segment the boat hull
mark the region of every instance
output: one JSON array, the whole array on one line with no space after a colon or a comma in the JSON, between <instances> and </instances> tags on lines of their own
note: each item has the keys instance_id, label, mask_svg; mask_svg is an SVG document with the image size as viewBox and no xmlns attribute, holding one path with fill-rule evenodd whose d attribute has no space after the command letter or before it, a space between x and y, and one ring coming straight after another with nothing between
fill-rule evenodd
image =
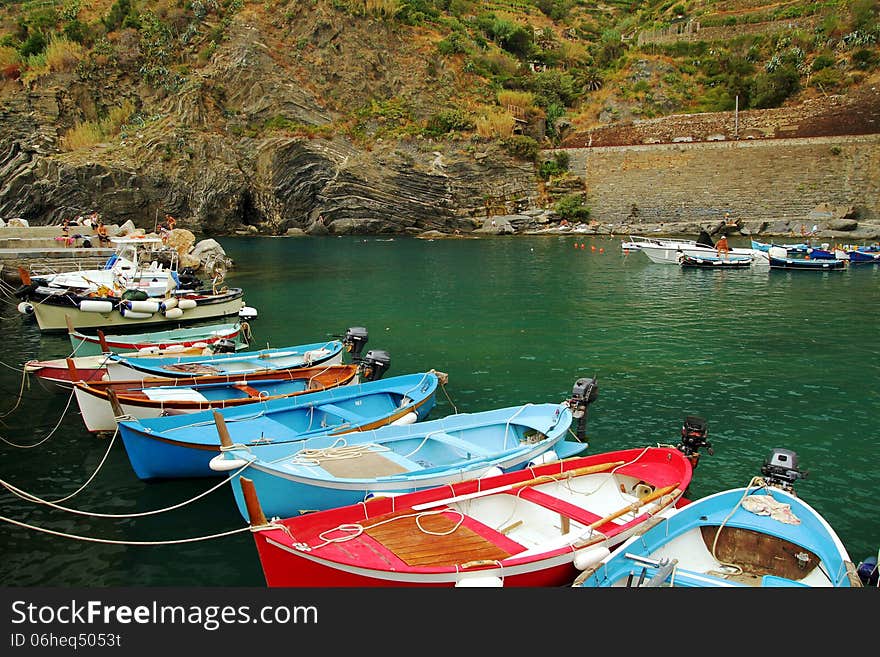
<instances>
[{"instance_id":1,"label":"boat hull","mask_svg":"<svg viewBox=\"0 0 880 657\"><path fill-rule=\"evenodd\" d=\"M102 343L100 336L83 334L75 330L68 334L75 357L99 355L108 351L116 353L135 352L145 349L154 349L163 350L173 347L188 348L199 345L210 345L225 340L233 341L237 350L247 348L244 339L245 324L237 323L194 328L179 328L142 334L124 335L105 335Z\"/></svg>"},{"instance_id":2,"label":"boat hull","mask_svg":"<svg viewBox=\"0 0 880 657\"><path fill-rule=\"evenodd\" d=\"M572 419L569 409L553 404L511 408L472 414L455 414L441 419L400 427L387 427L347 438L347 445L338 451L353 450L359 443L360 453L349 452L345 457L345 466L336 474L340 461L319 462L314 456L298 464L299 448L289 450L282 456L270 449L266 455L235 450L226 452L217 465L250 461L245 471L230 472L230 479L237 480L243 473L253 484L264 512L270 516L285 517L357 503L376 495L397 495L479 477L496 469L512 471L533 463L559 459L554 448L564 440ZM244 519L248 519L247 505L239 481L233 481L232 488L239 511ZM530 430L538 431L544 438L533 442L525 437Z\"/></svg>"},{"instance_id":3,"label":"boat hull","mask_svg":"<svg viewBox=\"0 0 880 657\"><path fill-rule=\"evenodd\" d=\"M774 270L805 271L837 271L844 270L846 266L846 261L835 259L821 259L791 258L779 258L770 256L770 268Z\"/></svg>"},{"instance_id":4,"label":"boat hull","mask_svg":"<svg viewBox=\"0 0 880 657\"><path fill-rule=\"evenodd\" d=\"M578 572L608 555L609 550L637 533L648 520L682 502L681 492L689 484L693 466L679 450L657 447L578 457L393 497L375 497L363 503L325 510L263 524L263 514L250 515L251 528L268 586L350 586L451 587L474 586L569 586ZM260 508L260 502L253 502L249 509Z\"/></svg>"},{"instance_id":5,"label":"boat hull","mask_svg":"<svg viewBox=\"0 0 880 657\"><path fill-rule=\"evenodd\" d=\"M436 375L408 375L325 390L295 398L253 402L242 406L140 420L122 420L117 425L133 470L141 480L227 476L210 468L211 459L221 453L221 440L213 413L221 413L233 443L253 448L275 442L302 441L323 435L338 435L377 428L414 414L418 420L424 418L433 408L438 381ZM357 406L364 411L363 415L350 411L349 406Z\"/></svg>"},{"instance_id":6,"label":"boat hull","mask_svg":"<svg viewBox=\"0 0 880 657\"><path fill-rule=\"evenodd\" d=\"M136 330L145 327L170 326L226 317L237 317L244 307L243 292L240 288L230 289L227 293L197 299L196 307L186 309L181 316L171 319L164 316L162 312L154 312L146 317L124 316L116 307L108 312L94 312L81 310L77 304L66 297L48 298L41 302L37 301L32 302L34 316L40 330L47 333L68 331L68 317L75 328L115 328Z\"/></svg>"},{"instance_id":7,"label":"boat hull","mask_svg":"<svg viewBox=\"0 0 880 657\"><path fill-rule=\"evenodd\" d=\"M661 518L639 536L622 544L601 562L587 570L575 580L574 586L588 588L632 587L649 582L649 586L708 587L844 587L860 587L860 582L853 565L839 537L818 512L797 496L775 487L727 490L705 497Z\"/></svg>"}]
</instances>

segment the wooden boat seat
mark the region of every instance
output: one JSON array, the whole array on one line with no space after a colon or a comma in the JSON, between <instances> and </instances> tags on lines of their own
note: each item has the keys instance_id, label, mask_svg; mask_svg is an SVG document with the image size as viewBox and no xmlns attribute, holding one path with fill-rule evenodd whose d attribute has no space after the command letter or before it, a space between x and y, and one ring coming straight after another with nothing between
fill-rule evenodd
<instances>
[{"instance_id":1,"label":"wooden boat seat","mask_svg":"<svg viewBox=\"0 0 880 657\"><path fill-rule=\"evenodd\" d=\"M366 422L367 418L363 416L346 409L339 407L334 404L329 403L327 404L322 404L315 407L318 410L325 413L335 415L348 420L353 424L358 424Z\"/></svg>"},{"instance_id":2,"label":"wooden boat seat","mask_svg":"<svg viewBox=\"0 0 880 657\"><path fill-rule=\"evenodd\" d=\"M582 508L553 496L528 486L517 490L511 491L507 494L516 495L522 499L529 501L556 512L565 518L575 520L585 526L587 526L601 519L601 517ZM595 528L601 532L602 526ZM606 524L614 524L610 522Z\"/></svg>"},{"instance_id":3,"label":"wooden boat seat","mask_svg":"<svg viewBox=\"0 0 880 657\"><path fill-rule=\"evenodd\" d=\"M232 387L238 390L242 391L250 397L259 398L261 395L260 391L248 385L244 384L237 384Z\"/></svg>"},{"instance_id":4,"label":"wooden boat seat","mask_svg":"<svg viewBox=\"0 0 880 657\"><path fill-rule=\"evenodd\" d=\"M482 457L491 455L490 452L473 443L451 435L444 432L434 432L430 434L429 438L448 445L470 455Z\"/></svg>"}]
</instances>

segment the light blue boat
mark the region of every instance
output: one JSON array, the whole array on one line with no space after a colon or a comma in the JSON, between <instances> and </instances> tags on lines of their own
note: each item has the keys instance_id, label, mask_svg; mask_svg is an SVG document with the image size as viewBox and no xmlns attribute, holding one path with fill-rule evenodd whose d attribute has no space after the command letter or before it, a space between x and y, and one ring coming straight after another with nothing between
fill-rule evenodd
<instances>
[{"instance_id":1,"label":"light blue boat","mask_svg":"<svg viewBox=\"0 0 880 657\"><path fill-rule=\"evenodd\" d=\"M335 436L376 428L391 423L411 423L425 418L434 406L439 375L432 370L308 393L293 399L274 399L218 410L223 423L235 445L250 448L277 444L300 445L309 438L324 434ZM140 479L204 477L219 475L209 467L210 460L220 453L221 443L213 409L194 413L139 420L121 419L117 425L133 469Z\"/></svg>"},{"instance_id":2,"label":"light blue boat","mask_svg":"<svg viewBox=\"0 0 880 657\"><path fill-rule=\"evenodd\" d=\"M776 247L785 249L788 254L801 254L806 253L811 248L809 244L805 243L792 243L784 244L766 243L751 239L751 248L765 252L769 252L771 248Z\"/></svg>"},{"instance_id":3,"label":"light blue boat","mask_svg":"<svg viewBox=\"0 0 880 657\"><path fill-rule=\"evenodd\" d=\"M574 582L574 586L587 588L632 587L862 587L862 582L840 538L819 512L797 496L790 485L793 472L786 463L796 463L796 455L788 450L776 450L764 467L765 479L754 478L749 486L715 493L655 518L650 528L624 542L597 564L584 570Z\"/></svg>"},{"instance_id":4,"label":"light blue boat","mask_svg":"<svg viewBox=\"0 0 880 657\"><path fill-rule=\"evenodd\" d=\"M147 376L169 378L186 378L196 376L240 375L302 367L338 364L342 362L345 346L341 340L333 340L280 348L199 355L131 356L109 353L106 366L109 380L135 379Z\"/></svg>"},{"instance_id":5,"label":"light blue boat","mask_svg":"<svg viewBox=\"0 0 880 657\"><path fill-rule=\"evenodd\" d=\"M211 461L211 467L220 472L228 472L233 481L244 475L253 482L264 513L282 518L361 502L372 496L404 493L480 477L490 472L519 470L530 463L536 464L573 456L586 448L587 444L565 440L572 422L572 413L567 402L524 405L473 413L461 413L406 426L392 426L342 435L313 437L303 442L254 447L236 447L227 439L221 454ZM232 487L239 510L246 521L249 517L240 483L234 481Z\"/></svg>"}]
</instances>

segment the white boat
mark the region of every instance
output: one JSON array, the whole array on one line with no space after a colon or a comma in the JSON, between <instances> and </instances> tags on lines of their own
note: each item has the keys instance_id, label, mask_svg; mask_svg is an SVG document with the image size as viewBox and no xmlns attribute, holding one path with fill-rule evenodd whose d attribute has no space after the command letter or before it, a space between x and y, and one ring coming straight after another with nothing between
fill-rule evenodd
<instances>
[{"instance_id":1,"label":"white boat","mask_svg":"<svg viewBox=\"0 0 880 657\"><path fill-rule=\"evenodd\" d=\"M659 264L667 264L680 265L682 256L688 256L692 258L717 258L722 256L714 246L707 246L699 244L691 240L656 240L656 243L642 243L640 250L648 257L650 261ZM769 264L769 257L767 253L757 249L738 247L731 247L728 252L729 256L744 257L749 257L754 265Z\"/></svg>"}]
</instances>

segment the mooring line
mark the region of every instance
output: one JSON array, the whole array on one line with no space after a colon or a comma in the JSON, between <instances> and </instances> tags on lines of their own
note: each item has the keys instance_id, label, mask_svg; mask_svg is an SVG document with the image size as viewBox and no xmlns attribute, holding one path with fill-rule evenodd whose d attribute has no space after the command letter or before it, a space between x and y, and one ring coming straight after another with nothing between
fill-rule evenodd
<instances>
[{"instance_id":1,"label":"mooring line","mask_svg":"<svg viewBox=\"0 0 880 657\"><path fill-rule=\"evenodd\" d=\"M30 449L38 446L42 444L52 437L61 424L74 397L75 388L72 388L70 395L58 421L48 435L38 442L31 445L23 445L11 442L1 435L0 440L10 446L22 449Z\"/></svg>"},{"instance_id":2,"label":"mooring line","mask_svg":"<svg viewBox=\"0 0 880 657\"><path fill-rule=\"evenodd\" d=\"M134 518L154 515L178 509L199 500L232 481L234 477L251 465L249 461L232 475L222 480L222 481L192 498L171 506L144 512L128 514L113 514L85 511L62 506L55 503L65 500L50 501L42 499L19 488L1 479L0 484L6 488L12 493L20 498L74 514L92 517L111 518Z\"/></svg>"},{"instance_id":3,"label":"mooring line","mask_svg":"<svg viewBox=\"0 0 880 657\"><path fill-rule=\"evenodd\" d=\"M251 532L250 525L241 528L206 536L160 541L128 541L98 538L65 533L24 523L1 515L0 520L17 526L52 535L71 539L104 544L138 546L155 546L179 544L211 540L245 532Z\"/></svg>"}]
</instances>

